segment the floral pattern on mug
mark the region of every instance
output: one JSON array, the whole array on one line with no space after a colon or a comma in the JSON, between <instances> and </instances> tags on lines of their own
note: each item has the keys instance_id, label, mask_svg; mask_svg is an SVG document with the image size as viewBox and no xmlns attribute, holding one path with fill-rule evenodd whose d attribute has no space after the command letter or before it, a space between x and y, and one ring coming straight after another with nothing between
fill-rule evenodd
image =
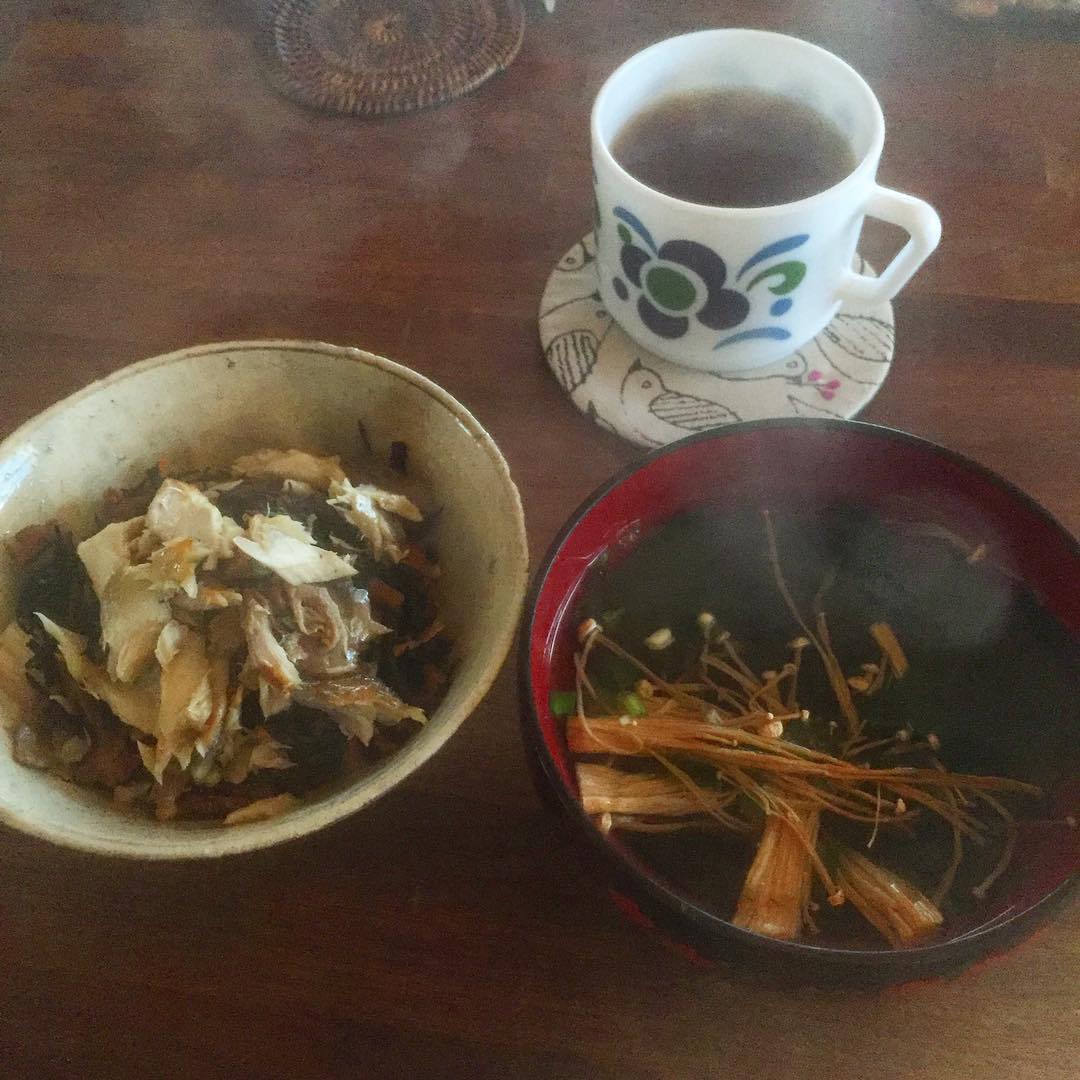
<instances>
[{"instance_id":1,"label":"floral pattern on mug","mask_svg":"<svg viewBox=\"0 0 1080 1080\"><path fill-rule=\"evenodd\" d=\"M620 206L613 210L620 242L620 265L626 280L616 275L611 284L615 294L624 302L631 300L630 284L637 293L636 306L640 319L649 330L663 338L676 339L688 333L692 319L715 331L732 330L747 320L751 305L747 293L763 282L776 298L768 312L777 319L793 307L790 295L804 279L807 265L799 260L787 260L762 268L739 289L727 287L728 265L714 250L696 241L676 238L658 246L648 228L630 211ZM736 282L764 262L793 250L809 240L808 234L798 234L768 245L746 261L735 277ZM719 339L713 349L753 338L787 339L791 333L778 324L735 332Z\"/></svg>"}]
</instances>

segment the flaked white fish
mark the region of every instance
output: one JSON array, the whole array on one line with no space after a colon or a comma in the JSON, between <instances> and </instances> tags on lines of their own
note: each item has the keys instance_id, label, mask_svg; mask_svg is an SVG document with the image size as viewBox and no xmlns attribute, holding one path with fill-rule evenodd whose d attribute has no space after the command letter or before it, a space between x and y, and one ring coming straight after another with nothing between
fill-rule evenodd
<instances>
[{"instance_id":1,"label":"flaked white fish","mask_svg":"<svg viewBox=\"0 0 1080 1080\"><path fill-rule=\"evenodd\" d=\"M395 562L403 557L401 530L390 514L418 523L423 520L421 512L406 496L386 491L367 484L353 485L346 478L330 484L328 502L347 521L359 530L371 546L376 558L387 556Z\"/></svg>"},{"instance_id":2,"label":"flaked white fish","mask_svg":"<svg viewBox=\"0 0 1080 1080\"><path fill-rule=\"evenodd\" d=\"M326 491L330 483L346 479L337 456L320 456L297 450L262 449L238 458L231 466L232 475L244 477L270 477L299 481L321 491Z\"/></svg>"},{"instance_id":3,"label":"flaked white fish","mask_svg":"<svg viewBox=\"0 0 1080 1080\"><path fill-rule=\"evenodd\" d=\"M357 573L352 564L340 555L317 546L314 540L301 524L284 515L272 516L252 515L245 535L234 540L236 548L273 572L289 584L296 585L325 582L349 577Z\"/></svg>"}]
</instances>

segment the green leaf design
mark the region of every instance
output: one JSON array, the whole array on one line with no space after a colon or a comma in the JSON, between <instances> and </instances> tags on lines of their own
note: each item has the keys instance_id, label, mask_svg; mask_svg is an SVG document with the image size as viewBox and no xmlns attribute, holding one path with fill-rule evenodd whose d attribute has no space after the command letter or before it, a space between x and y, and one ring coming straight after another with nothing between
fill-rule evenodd
<instances>
[{"instance_id":1,"label":"green leaf design","mask_svg":"<svg viewBox=\"0 0 1080 1080\"><path fill-rule=\"evenodd\" d=\"M617 233L624 244L632 244L632 237L628 228L622 224L617 225Z\"/></svg>"},{"instance_id":2,"label":"green leaf design","mask_svg":"<svg viewBox=\"0 0 1080 1080\"><path fill-rule=\"evenodd\" d=\"M696 299L696 289L688 278L674 269L664 266L655 266L646 273L646 290L657 303L670 310L683 311L690 307Z\"/></svg>"},{"instance_id":3,"label":"green leaf design","mask_svg":"<svg viewBox=\"0 0 1080 1080\"><path fill-rule=\"evenodd\" d=\"M778 296L784 295L793 291L802 281L806 272L806 264L800 261L791 260L765 269L752 279L746 287L748 291L763 280L778 275L782 277L781 281L774 285L769 286L769 291Z\"/></svg>"}]
</instances>

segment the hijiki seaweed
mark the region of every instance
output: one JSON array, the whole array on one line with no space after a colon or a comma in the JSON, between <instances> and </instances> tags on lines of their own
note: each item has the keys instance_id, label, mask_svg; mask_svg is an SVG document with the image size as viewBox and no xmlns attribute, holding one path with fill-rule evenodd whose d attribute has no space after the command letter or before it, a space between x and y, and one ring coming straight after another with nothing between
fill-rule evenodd
<instances>
[{"instance_id":1,"label":"hijiki seaweed","mask_svg":"<svg viewBox=\"0 0 1080 1080\"><path fill-rule=\"evenodd\" d=\"M349 477L339 460L298 450L263 449L239 458L219 474L173 476L164 461L133 489L105 493L97 532L78 543L55 522L24 529L12 542L21 577L14 622L0 635L0 710L17 761L82 785L106 789L118 805L151 811L158 819L193 818L236 824L273 817L326 783L395 751L440 700L447 682L452 648L433 601L440 566L425 539L428 521L407 496ZM399 444L392 454L394 469L404 471L405 449Z\"/></svg>"},{"instance_id":2,"label":"hijiki seaweed","mask_svg":"<svg viewBox=\"0 0 1080 1080\"><path fill-rule=\"evenodd\" d=\"M756 671L733 636L709 610L696 615L697 649L684 648L679 662L670 659L677 636L669 625L657 626L628 648L620 623L622 611L595 612L578 626L574 690L552 694L551 709L566 719L566 743L574 756L581 802L601 830L640 835L712 830L743 836L756 847L731 918L737 926L784 940L815 932L821 906L851 906L893 946L919 943L944 924L943 906L968 851L993 846L998 853L984 878L970 889L981 899L1008 867L1017 833L1017 819L1005 801L1031 802L1042 795L1038 786L1018 779L949 771L939 758L940 740L933 731L919 736L907 723L866 723L863 713L910 675L911 665L901 639L887 620L865 626L863 656L846 664L837 653L826 605L836 570L830 570L805 611L788 582L773 517L766 510L760 520L761 544L773 585L797 634L787 642L783 663ZM951 856L937 880L924 892L877 855L878 837L906 833L929 817L941 820L951 832ZM832 705L806 708L802 691L808 677L826 687Z\"/></svg>"}]
</instances>

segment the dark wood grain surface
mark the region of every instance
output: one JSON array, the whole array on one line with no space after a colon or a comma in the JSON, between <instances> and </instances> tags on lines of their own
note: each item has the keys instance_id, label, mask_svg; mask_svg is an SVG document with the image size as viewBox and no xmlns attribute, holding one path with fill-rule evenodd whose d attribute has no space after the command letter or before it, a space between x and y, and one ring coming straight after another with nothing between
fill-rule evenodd
<instances>
[{"instance_id":1,"label":"dark wood grain surface","mask_svg":"<svg viewBox=\"0 0 1080 1080\"><path fill-rule=\"evenodd\" d=\"M432 377L472 408L506 453L524 497L535 562L574 506L636 451L587 425L560 393L540 357L534 313L550 265L589 224L587 110L603 78L621 59L658 38L709 25L754 25L793 31L840 53L867 77L881 97L889 127L881 179L933 201L945 223L942 247L896 303L898 345L893 373L865 416L941 441L1001 472L1080 530L1080 46L1062 36L1012 35L952 22L919 0L682 0L678 3L561 0L553 18L533 17L516 64L467 100L407 119L372 124L305 111L268 91L252 48L251 6L225 0L10 0L0 8L0 427L5 431L81 384L132 361L199 341L262 337L316 338L381 351ZM6 1077L341 1076L582 1077L1073 1077L1080 1057L1080 912L1075 905L1014 954L960 980L880 994L754 990L693 966L626 922L537 804L524 764L509 667L484 704L436 760L367 812L308 841L214 865L134 865L81 856L0 832L0 1075ZM868 236L871 256L892 239Z\"/></svg>"}]
</instances>

